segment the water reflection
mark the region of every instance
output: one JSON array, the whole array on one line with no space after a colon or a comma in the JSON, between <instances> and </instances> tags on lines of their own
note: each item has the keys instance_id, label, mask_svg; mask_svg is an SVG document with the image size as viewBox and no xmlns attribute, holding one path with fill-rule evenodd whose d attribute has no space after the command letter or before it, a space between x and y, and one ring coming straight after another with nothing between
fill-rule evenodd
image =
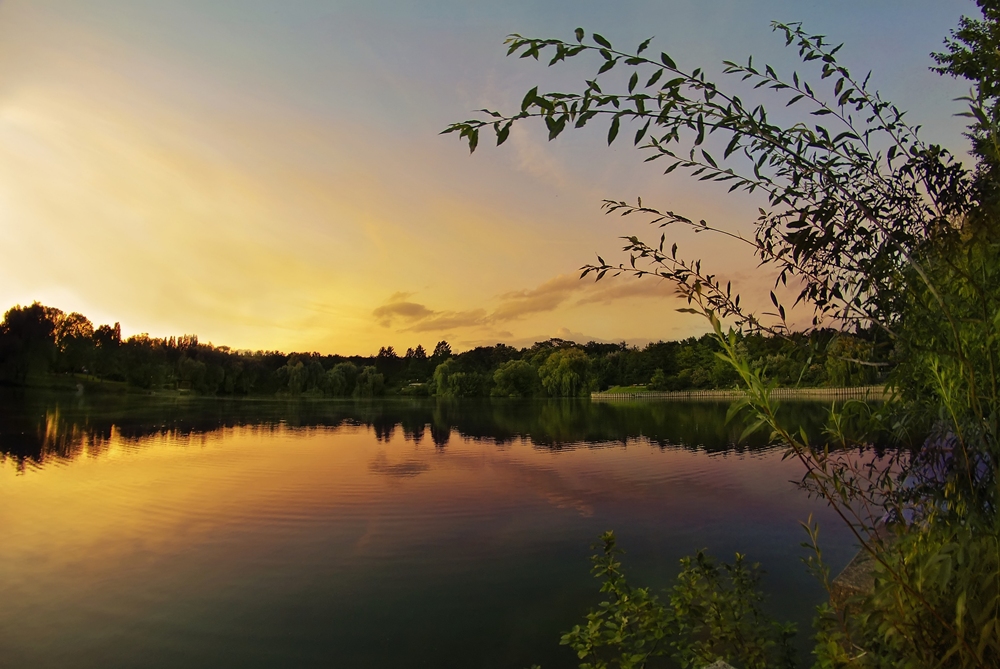
<instances>
[{"instance_id":1,"label":"water reflection","mask_svg":"<svg viewBox=\"0 0 1000 669\"><path fill-rule=\"evenodd\" d=\"M504 444L526 439L538 448L561 449L587 444L625 443L640 438L662 447L677 447L712 452L757 450L768 447L764 434L739 441L742 423L725 423L727 403L700 402L594 403L584 400L466 400L300 401L296 402L133 397L86 398L9 392L0 395L0 459L13 459L18 470L81 457L100 457L113 441L139 444L143 438L160 435L179 440L214 433L227 428L248 427L264 430L356 426L368 427L379 442L390 442L398 429L406 440L418 443L428 439L438 448L446 448L454 432L462 437ZM787 418L817 435L825 415L825 406L813 403L786 403L783 408Z\"/></svg>"},{"instance_id":2,"label":"water reflection","mask_svg":"<svg viewBox=\"0 0 1000 669\"><path fill-rule=\"evenodd\" d=\"M576 667L576 658L557 641L599 598L589 572L588 547L601 532L614 527L628 551L627 566L635 581L659 590L669 584L681 556L705 546L721 557L743 550L772 574L765 581L776 614L806 626L824 593L799 564L800 521L812 513L821 523L834 570L854 553L849 538L828 509L788 482L801 476L800 465L756 439L737 447L738 426L725 426L725 404L593 404L586 402L308 402L159 401L154 398L74 398L21 395L0 397L0 503L0 665L37 668L198 667L411 667L508 669L539 663L549 669ZM785 409L814 427L823 415L822 406L788 404Z\"/></svg>"}]
</instances>

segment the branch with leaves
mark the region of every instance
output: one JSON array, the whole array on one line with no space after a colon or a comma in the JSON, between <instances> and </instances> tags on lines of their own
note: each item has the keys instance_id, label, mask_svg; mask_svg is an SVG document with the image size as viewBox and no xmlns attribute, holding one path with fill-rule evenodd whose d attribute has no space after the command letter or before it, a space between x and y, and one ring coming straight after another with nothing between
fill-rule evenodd
<instances>
[{"instance_id":1,"label":"branch with leaves","mask_svg":"<svg viewBox=\"0 0 1000 669\"><path fill-rule=\"evenodd\" d=\"M580 93L539 92L537 86L526 93L516 114L480 109L484 117L450 125L443 133L457 133L475 151L481 131L493 131L498 145L505 142L514 123L535 117L544 121L551 141L569 128L580 129L598 117L607 121L607 143L615 142L625 122L638 125L631 143L648 154L645 160L666 162L665 174L681 168L697 179L726 185L729 191L765 192L768 209L761 208L752 239L701 222L702 230L725 234L751 244L762 265L774 267L779 284L796 278L801 286L796 301L814 308L814 326L829 320L853 327L876 325L892 333L899 300L899 271L915 262L915 250L934 232L952 230L956 215L968 207L971 195L968 174L945 150L921 142L917 128L906 124L903 112L868 89L868 76L858 82L835 58L842 46L830 46L822 36L806 34L799 24L772 24L797 49L803 62L819 64L819 79L832 81L830 101L796 71L785 81L769 64L757 69L750 58L745 65L726 61L724 72L748 83L751 90L763 88L785 96L785 107L807 105L807 117L832 119L834 127L804 121L784 126L771 121L763 105L750 106L709 79L701 68L683 71L667 53L647 58L648 39L632 53L616 50L606 38L595 33L588 42L582 29L576 30L576 43L510 35L507 54L536 59L551 51L550 66L587 54L598 55L602 64ZM642 207L620 213L648 213L656 224L679 222L698 226L684 216ZM597 81L617 67L629 71L623 93ZM723 308L715 303L716 311L754 329L761 326ZM637 258L660 264L652 245L643 245ZM611 267L602 262L582 268L600 278ZM717 136L723 149L719 160L709 151L708 143ZM689 276L688 269L682 267L664 277L672 280ZM659 274L663 271L618 266L618 270ZM682 295L689 297L688 289L678 283Z\"/></svg>"}]
</instances>

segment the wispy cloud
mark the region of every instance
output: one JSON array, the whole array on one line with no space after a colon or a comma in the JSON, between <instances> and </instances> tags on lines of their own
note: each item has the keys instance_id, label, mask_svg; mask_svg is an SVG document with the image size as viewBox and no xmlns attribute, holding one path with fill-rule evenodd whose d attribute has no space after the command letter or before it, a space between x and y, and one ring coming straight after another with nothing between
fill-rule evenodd
<instances>
[{"instance_id":1,"label":"wispy cloud","mask_svg":"<svg viewBox=\"0 0 1000 669\"><path fill-rule=\"evenodd\" d=\"M510 135L510 140L516 151L518 168L523 171L556 188L562 189L567 188L570 181L565 168L561 162L553 156L548 147L547 142L536 134L520 126L514 126Z\"/></svg>"},{"instance_id":2,"label":"wispy cloud","mask_svg":"<svg viewBox=\"0 0 1000 669\"><path fill-rule=\"evenodd\" d=\"M503 322L518 319L530 314L553 311L568 300L574 292L581 290L586 284L573 275L561 275L549 280L533 289L521 291L510 292L500 295L500 303L490 315L489 320L493 322Z\"/></svg>"},{"instance_id":3,"label":"wispy cloud","mask_svg":"<svg viewBox=\"0 0 1000 669\"><path fill-rule=\"evenodd\" d=\"M392 301L379 307L373 311L373 315L383 327L390 327L394 319L398 319L406 321L415 321L422 320L435 315L436 312L431 310L422 304L406 301Z\"/></svg>"},{"instance_id":4,"label":"wispy cloud","mask_svg":"<svg viewBox=\"0 0 1000 669\"><path fill-rule=\"evenodd\" d=\"M481 309L466 311L452 311L434 312L431 317L418 321L406 329L415 332L441 332L464 328L482 326L486 321L486 311Z\"/></svg>"},{"instance_id":5,"label":"wispy cloud","mask_svg":"<svg viewBox=\"0 0 1000 669\"><path fill-rule=\"evenodd\" d=\"M531 289L503 293L497 296L497 304L491 311L484 308L468 310L436 310L422 303L411 300L413 293L397 292L382 305L373 310L372 315L382 327L397 327L400 331L421 332L441 332L469 328L490 329L495 336L507 337L512 336L508 330L492 330L498 325L520 320L532 315L553 312L559 309L591 304L606 304L640 298L668 298L673 293L668 285L656 279L632 280L623 278L617 281L611 280L599 283L580 279L576 274L565 274L554 277Z\"/></svg>"},{"instance_id":6,"label":"wispy cloud","mask_svg":"<svg viewBox=\"0 0 1000 669\"><path fill-rule=\"evenodd\" d=\"M394 293L387 302L374 310L372 314L380 325L386 328L396 326L402 331L423 332L435 332L475 326L484 324L487 312L482 309L463 311L434 310L423 304L408 300L412 293Z\"/></svg>"},{"instance_id":7,"label":"wispy cloud","mask_svg":"<svg viewBox=\"0 0 1000 669\"><path fill-rule=\"evenodd\" d=\"M660 299L667 298L675 294L674 290L669 283L659 278L647 276L639 278L631 277L624 277L604 283L592 284L585 294L573 304L577 305L594 304L607 304L617 301L638 298L655 298Z\"/></svg>"}]
</instances>

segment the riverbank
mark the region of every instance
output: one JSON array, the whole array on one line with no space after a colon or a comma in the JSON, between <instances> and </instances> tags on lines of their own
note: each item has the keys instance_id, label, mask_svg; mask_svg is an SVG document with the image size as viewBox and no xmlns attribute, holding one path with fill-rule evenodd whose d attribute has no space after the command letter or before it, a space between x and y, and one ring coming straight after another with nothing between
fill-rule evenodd
<instances>
[{"instance_id":1,"label":"riverbank","mask_svg":"<svg viewBox=\"0 0 1000 669\"><path fill-rule=\"evenodd\" d=\"M711 390L664 391L616 390L591 393L591 400L730 400L744 398L744 391L735 389L729 390L716 389ZM803 400L838 400L857 399L880 400L886 398L887 392L884 386L860 386L856 387L778 388L771 389L771 396L778 399Z\"/></svg>"}]
</instances>

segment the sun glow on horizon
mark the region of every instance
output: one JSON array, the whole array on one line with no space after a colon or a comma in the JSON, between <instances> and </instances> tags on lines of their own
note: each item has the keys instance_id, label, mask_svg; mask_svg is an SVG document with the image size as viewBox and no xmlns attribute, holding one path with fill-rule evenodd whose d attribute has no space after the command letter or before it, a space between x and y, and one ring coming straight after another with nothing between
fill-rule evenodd
<instances>
[{"instance_id":1,"label":"sun glow on horizon","mask_svg":"<svg viewBox=\"0 0 1000 669\"><path fill-rule=\"evenodd\" d=\"M735 226L746 224L745 202L719 199L708 187L670 181L644 169L639 155L586 138L549 145L539 128L516 129L508 146L470 158L453 137L438 137L440 129L487 99L505 106L534 74L502 60L502 50L494 45L475 52L469 65L458 66L446 47L471 48L460 33L414 56L426 69L423 80L411 77L413 65L373 51L367 29L419 41L422 29L399 17L371 19L383 9L336 8L323 15L329 35L302 27L315 8L291 2L284 20L248 12L238 27L222 9L168 8L101 0L87 12L58 0L11 2L0 6L0 216L0 307L40 302L102 322L121 322L124 334L177 335L187 333L234 348L369 355L385 344L404 348L446 339L458 349L500 342L525 345L552 337L639 342L682 337L706 331L701 319L677 313L670 289L654 281L580 282L575 273L598 252L613 256L620 234L645 230L601 215L601 197L661 196L663 203ZM771 281L756 271L753 259L729 245L680 232L684 253L710 259L753 294ZM168 26L187 27L172 38Z\"/></svg>"}]
</instances>

